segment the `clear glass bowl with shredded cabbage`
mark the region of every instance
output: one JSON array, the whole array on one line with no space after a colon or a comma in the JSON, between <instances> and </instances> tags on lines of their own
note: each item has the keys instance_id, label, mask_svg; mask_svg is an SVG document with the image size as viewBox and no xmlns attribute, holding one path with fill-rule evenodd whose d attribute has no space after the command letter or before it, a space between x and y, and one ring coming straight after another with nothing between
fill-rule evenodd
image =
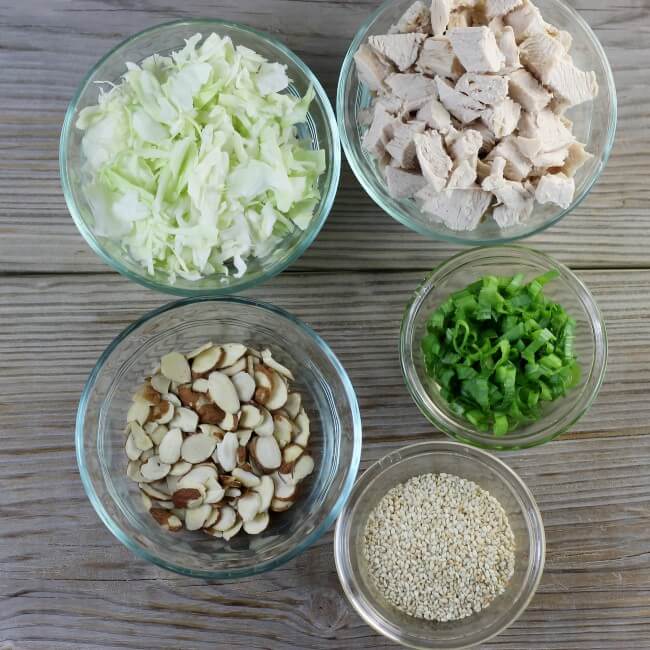
<instances>
[{"instance_id":1,"label":"clear glass bowl with shredded cabbage","mask_svg":"<svg viewBox=\"0 0 650 650\"><path fill-rule=\"evenodd\" d=\"M61 137L60 164L64 194L75 223L92 248L121 273L152 288L182 295L232 293L259 283L281 271L303 253L317 235L333 203L340 170L340 152L334 115L324 90L306 65L283 45L248 27L220 21L186 21L161 25L135 35L107 54L84 79L66 114Z\"/></svg>"}]
</instances>

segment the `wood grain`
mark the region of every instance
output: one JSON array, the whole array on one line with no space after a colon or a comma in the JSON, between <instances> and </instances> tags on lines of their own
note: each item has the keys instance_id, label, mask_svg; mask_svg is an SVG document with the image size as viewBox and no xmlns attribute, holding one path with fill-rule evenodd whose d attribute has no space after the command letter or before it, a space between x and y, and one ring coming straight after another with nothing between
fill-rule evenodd
<instances>
[{"instance_id":1,"label":"wood grain","mask_svg":"<svg viewBox=\"0 0 650 650\"><path fill-rule=\"evenodd\" d=\"M85 377L104 347L125 326L166 299L115 276L36 276L6 278L0 288L0 418L4 429L0 451L0 518L0 639L16 649L113 648L261 648L373 648L394 647L367 628L346 604L333 568L331 533L297 560L265 576L232 584L207 583L173 576L132 557L99 522L83 492L74 461L73 430L76 405ZM644 290L650 282L650 271L586 271L580 274L597 298L607 321L610 337L610 367L601 395L587 416L564 439L534 450L504 456L518 470L537 498L547 527L548 562L540 590L522 619L489 646L509 648L582 649L645 647L650 636L650 567L646 534L650 523L650 473L640 464L650 458L647 393L650 376L650 308ZM394 448L436 435L414 407L401 381L396 346L402 308L421 275L419 273L284 274L250 295L272 299L309 323L328 341L346 367L358 392L364 425L363 468Z\"/></svg>"},{"instance_id":2,"label":"wood grain","mask_svg":"<svg viewBox=\"0 0 650 650\"><path fill-rule=\"evenodd\" d=\"M84 73L109 49L131 33L157 23L183 17L210 17L241 21L274 34L292 48L314 69L333 99L340 65L354 32L377 3L371 2L264 0L253 2L218 2L198 0L168 5L150 0L95 1L91 2L55 0L0 4L0 46L0 180L0 235L4 244L0 262L0 272L109 272L109 268L90 251L76 230L61 195L58 176L58 136L65 109ZM650 68L640 63L650 60L650 6L646 0L617 0L597 3L581 0L573 3L601 39L611 63L618 88L619 125L613 154L603 175L585 202L560 224L528 241L576 268L648 267L650 187L646 181L650 168L650 111L649 107ZM455 249L440 242L433 242L402 227L380 210L366 195L345 165L337 202L318 240L295 266L297 270L331 270L334 258L338 270L373 270L400 269L407 259L410 268L427 269L449 256Z\"/></svg>"}]
</instances>

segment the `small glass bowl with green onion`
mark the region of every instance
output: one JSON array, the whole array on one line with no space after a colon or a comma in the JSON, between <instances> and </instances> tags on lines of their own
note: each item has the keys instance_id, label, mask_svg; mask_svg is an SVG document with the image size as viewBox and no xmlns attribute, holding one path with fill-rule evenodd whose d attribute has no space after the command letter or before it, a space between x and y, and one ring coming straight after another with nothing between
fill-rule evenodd
<instances>
[{"instance_id":1,"label":"small glass bowl with green onion","mask_svg":"<svg viewBox=\"0 0 650 650\"><path fill-rule=\"evenodd\" d=\"M494 450L514 450L542 444L568 430L586 411L595 399L604 378L607 358L607 339L604 321L592 295L578 277L567 268L543 253L519 245L475 249L456 255L430 273L416 291L404 314L400 339L400 358L406 384L420 411L437 428L459 441Z\"/></svg>"}]
</instances>

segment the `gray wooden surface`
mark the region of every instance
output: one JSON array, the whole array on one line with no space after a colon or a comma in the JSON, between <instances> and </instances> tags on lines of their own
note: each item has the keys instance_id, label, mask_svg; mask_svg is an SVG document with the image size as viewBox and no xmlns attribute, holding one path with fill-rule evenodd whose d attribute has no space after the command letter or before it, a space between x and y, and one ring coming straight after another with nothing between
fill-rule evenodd
<instances>
[{"instance_id":1,"label":"gray wooden surface","mask_svg":"<svg viewBox=\"0 0 650 650\"><path fill-rule=\"evenodd\" d=\"M152 648L335 649L395 647L365 626L346 604L333 567L331 532L304 555L266 576L225 585L177 577L136 559L102 526L83 493L74 458L73 431L76 403L85 378L103 348L129 322L169 299L126 282L95 257L75 230L60 193L57 160L58 133L65 108L84 72L108 49L136 30L181 16L234 19L274 33L311 64L333 97L339 65L355 29L376 5L375 0L188 0L174 3L150 0L0 1L0 649ZM646 0L579 0L572 2L599 35L614 69L619 99L619 125L614 153L602 178L583 205L559 225L527 242L573 266L594 292L605 314L610 337L610 363L605 385L594 407L569 434L539 449L507 455L505 460L522 475L539 502L546 526L549 555L540 589L522 618L488 646L522 650L553 649L650 648L650 262L650 2ZM345 364L358 391L364 424L363 468L395 447L435 435L409 399L399 373L396 342L403 305L425 271L451 254L451 247L428 241L398 225L374 206L345 167L335 208L318 240L294 267L250 294L289 309L321 332Z\"/></svg>"}]
</instances>

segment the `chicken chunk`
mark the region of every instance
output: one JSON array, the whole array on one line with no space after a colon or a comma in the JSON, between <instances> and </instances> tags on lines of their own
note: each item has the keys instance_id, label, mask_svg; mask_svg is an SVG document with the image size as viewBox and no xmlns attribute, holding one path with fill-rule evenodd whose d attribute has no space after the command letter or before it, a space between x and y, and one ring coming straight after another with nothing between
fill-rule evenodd
<instances>
[{"instance_id":1,"label":"chicken chunk","mask_svg":"<svg viewBox=\"0 0 650 650\"><path fill-rule=\"evenodd\" d=\"M441 36L446 29L448 24L452 5L452 0L433 0L431 4L430 13L430 17L433 36Z\"/></svg>"},{"instance_id":2,"label":"chicken chunk","mask_svg":"<svg viewBox=\"0 0 650 650\"><path fill-rule=\"evenodd\" d=\"M526 111L530 113L538 113L548 105L552 97L552 95L542 87L536 79L526 70L522 68L509 73L509 95Z\"/></svg>"},{"instance_id":3,"label":"chicken chunk","mask_svg":"<svg viewBox=\"0 0 650 650\"><path fill-rule=\"evenodd\" d=\"M518 125L519 135L528 138L537 138L542 142L544 151L551 151L565 147L575 140L571 132L563 122L560 116L547 109L544 109L538 113L523 112Z\"/></svg>"},{"instance_id":4,"label":"chicken chunk","mask_svg":"<svg viewBox=\"0 0 650 650\"><path fill-rule=\"evenodd\" d=\"M511 26L505 26L501 32L496 35L497 43L505 58L505 64L501 71L510 71L515 70L521 67L518 49L513 30Z\"/></svg>"},{"instance_id":5,"label":"chicken chunk","mask_svg":"<svg viewBox=\"0 0 650 650\"><path fill-rule=\"evenodd\" d=\"M562 173L544 175L540 179L535 192L535 198L540 204L553 203L565 209L569 207L573 199L575 188L574 179Z\"/></svg>"},{"instance_id":6,"label":"chicken chunk","mask_svg":"<svg viewBox=\"0 0 650 650\"><path fill-rule=\"evenodd\" d=\"M491 105L498 104L506 99L508 88L508 78L497 75L473 73L467 72L456 83L455 89L486 105Z\"/></svg>"},{"instance_id":7,"label":"chicken chunk","mask_svg":"<svg viewBox=\"0 0 650 650\"><path fill-rule=\"evenodd\" d=\"M449 30L448 35L454 52L467 72L498 72L505 63L505 57L499 49L493 32L484 26L476 27L460 27Z\"/></svg>"},{"instance_id":8,"label":"chicken chunk","mask_svg":"<svg viewBox=\"0 0 650 650\"><path fill-rule=\"evenodd\" d=\"M426 34L431 34L431 17L429 8L420 0L416 0L403 14L394 27L394 33L410 33L414 32Z\"/></svg>"},{"instance_id":9,"label":"chicken chunk","mask_svg":"<svg viewBox=\"0 0 650 650\"><path fill-rule=\"evenodd\" d=\"M481 114L484 109L483 104L458 91L454 88L444 79L438 76L435 80L440 101L451 114L463 123L467 124L477 119Z\"/></svg>"},{"instance_id":10,"label":"chicken chunk","mask_svg":"<svg viewBox=\"0 0 650 650\"><path fill-rule=\"evenodd\" d=\"M390 113L396 115L398 115L404 111L404 107L403 102L400 98L394 95L386 95L384 96L380 96L376 99L375 106L380 106Z\"/></svg>"},{"instance_id":11,"label":"chicken chunk","mask_svg":"<svg viewBox=\"0 0 650 650\"><path fill-rule=\"evenodd\" d=\"M492 131L481 122L477 122L471 125L473 130L479 132L482 138L482 143L479 151L484 154L489 153L496 143L496 139Z\"/></svg>"},{"instance_id":12,"label":"chicken chunk","mask_svg":"<svg viewBox=\"0 0 650 650\"><path fill-rule=\"evenodd\" d=\"M468 129L459 133L449 141L448 147L453 158L457 162L464 160L476 160L480 149L483 143L483 139L480 133L473 129Z\"/></svg>"},{"instance_id":13,"label":"chicken chunk","mask_svg":"<svg viewBox=\"0 0 650 650\"><path fill-rule=\"evenodd\" d=\"M598 93L599 88L594 71L585 72L577 68L570 58L564 58L554 62L546 72L543 82L552 90L556 98L562 101L565 107L574 106L593 99Z\"/></svg>"},{"instance_id":14,"label":"chicken chunk","mask_svg":"<svg viewBox=\"0 0 650 650\"><path fill-rule=\"evenodd\" d=\"M416 150L414 140L414 136L419 133L423 133L425 129L425 122L411 122L409 123L399 123L393 127L393 137L385 144L385 150L392 158L398 166L404 169L414 169L417 165Z\"/></svg>"},{"instance_id":15,"label":"chicken chunk","mask_svg":"<svg viewBox=\"0 0 650 650\"><path fill-rule=\"evenodd\" d=\"M473 26L473 11L469 8L461 8L451 12L449 17L448 30L460 27L468 27Z\"/></svg>"},{"instance_id":16,"label":"chicken chunk","mask_svg":"<svg viewBox=\"0 0 650 650\"><path fill-rule=\"evenodd\" d=\"M477 177L476 167L477 159L475 158L471 161L466 159L459 162L453 169L449 177L447 185L447 189L463 189L473 187Z\"/></svg>"},{"instance_id":17,"label":"chicken chunk","mask_svg":"<svg viewBox=\"0 0 650 650\"><path fill-rule=\"evenodd\" d=\"M374 116L371 124L364 136L362 141L362 145L365 150L379 157L383 156L385 152L385 146L392 137L394 126L400 122L396 118L379 105L376 105L374 112Z\"/></svg>"},{"instance_id":18,"label":"chicken chunk","mask_svg":"<svg viewBox=\"0 0 650 650\"><path fill-rule=\"evenodd\" d=\"M523 3L504 17L505 24L512 27L515 35L516 42L520 43L533 34L538 33L544 33L546 28L546 24L541 15L539 9L527 0L523 0Z\"/></svg>"},{"instance_id":19,"label":"chicken chunk","mask_svg":"<svg viewBox=\"0 0 650 650\"><path fill-rule=\"evenodd\" d=\"M457 189L448 189L438 193L432 192L430 187L426 187L416 195L422 202L422 210L432 215L433 219L442 223L452 230L457 231L467 231L475 229L492 201L492 194L479 188Z\"/></svg>"},{"instance_id":20,"label":"chicken chunk","mask_svg":"<svg viewBox=\"0 0 650 650\"><path fill-rule=\"evenodd\" d=\"M504 177L510 180L522 181L528 176L532 168L532 164L519 150L516 144L515 137L510 135L500 141L486 157L486 161L492 161L497 157L501 157L506 160L504 172Z\"/></svg>"},{"instance_id":21,"label":"chicken chunk","mask_svg":"<svg viewBox=\"0 0 650 650\"><path fill-rule=\"evenodd\" d=\"M486 108L481 114L481 119L486 126L493 132L496 138L502 138L511 134L517 126L520 118L521 110L520 105L508 97L501 102L493 106Z\"/></svg>"},{"instance_id":22,"label":"chicken chunk","mask_svg":"<svg viewBox=\"0 0 650 650\"><path fill-rule=\"evenodd\" d=\"M499 202L503 204L508 211L501 211L495 220L502 227L513 225L522 221L529 217L534 207L534 196L519 182L512 181L504 178L504 172L507 162L504 158L497 156L492 163L490 175L485 178L481 184L482 189L492 192Z\"/></svg>"},{"instance_id":23,"label":"chicken chunk","mask_svg":"<svg viewBox=\"0 0 650 650\"><path fill-rule=\"evenodd\" d=\"M421 189L427 184L422 174L414 173L390 166L388 166L385 170L388 191L391 197L398 199L411 198Z\"/></svg>"},{"instance_id":24,"label":"chicken chunk","mask_svg":"<svg viewBox=\"0 0 650 650\"><path fill-rule=\"evenodd\" d=\"M549 36L545 33L537 33L531 35L520 44L519 49L519 55L521 61L525 67L544 83L547 83L547 75L556 63L563 59L566 53L561 43L556 39Z\"/></svg>"},{"instance_id":25,"label":"chicken chunk","mask_svg":"<svg viewBox=\"0 0 650 650\"><path fill-rule=\"evenodd\" d=\"M586 152L584 144L577 142L573 142L568 147L568 154L561 171L566 175L571 177L575 176L576 172L588 161L594 157L593 154Z\"/></svg>"},{"instance_id":26,"label":"chicken chunk","mask_svg":"<svg viewBox=\"0 0 650 650\"><path fill-rule=\"evenodd\" d=\"M404 71L411 67L415 62L419 54L420 46L427 36L419 33L411 33L407 34L397 34L375 35L369 37L368 41L371 47L379 54L395 64L400 71Z\"/></svg>"},{"instance_id":27,"label":"chicken chunk","mask_svg":"<svg viewBox=\"0 0 650 650\"><path fill-rule=\"evenodd\" d=\"M446 151L439 133L435 131L429 131L422 134L415 134L414 139L417 157L421 169L424 176L434 189L439 191L445 186L449 172L452 167L452 161Z\"/></svg>"},{"instance_id":28,"label":"chicken chunk","mask_svg":"<svg viewBox=\"0 0 650 650\"><path fill-rule=\"evenodd\" d=\"M514 9L522 5L523 0L486 0L485 7L486 17L490 20L496 17L506 15Z\"/></svg>"},{"instance_id":29,"label":"chicken chunk","mask_svg":"<svg viewBox=\"0 0 650 650\"><path fill-rule=\"evenodd\" d=\"M393 96L398 98L402 101L404 110L410 112L418 109L424 105L428 101L431 96L435 97L437 93L437 88L434 80L422 74L416 73L395 73L387 77L385 81L386 86L392 91Z\"/></svg>"},{"instance_id":30,"label":"chicken chunk","mask_svg":"<svg viewBox=\"0 0 650 650\"><path fill-rule=\"evenodd\" d=\"M455 56L449 39L445 37L432 37L425 40L420 51L419 57L416 63L416 70L429 75L445 77L456 79L462 74L462 66Z\"/></svg>"},{"instance_id":31,"label":"chicken chunk","mask_svg":"<svg viewBox=\"0 0 650 650\"><path fill-rule=\"evenodd\" d=\"M440 131L447 129L451 124L451 116L445 107L435 98L431 98L417 111L416 118L419 121L424 121L428 127Z\"/></svg>"},{"instance_id":32,"label":"chicken chunk","mask_svg":"<svg viewBox=\"0 0 650 650\"><path fill-rule=\"evenodd\" d=\"M360 81L366 85L371 91L378 92L384 90L384 81L389 74L393 71L393 67L384 60L379 58L368 45L362 44L354 56L357 71Z\"/></svg>"}]
</instances>

